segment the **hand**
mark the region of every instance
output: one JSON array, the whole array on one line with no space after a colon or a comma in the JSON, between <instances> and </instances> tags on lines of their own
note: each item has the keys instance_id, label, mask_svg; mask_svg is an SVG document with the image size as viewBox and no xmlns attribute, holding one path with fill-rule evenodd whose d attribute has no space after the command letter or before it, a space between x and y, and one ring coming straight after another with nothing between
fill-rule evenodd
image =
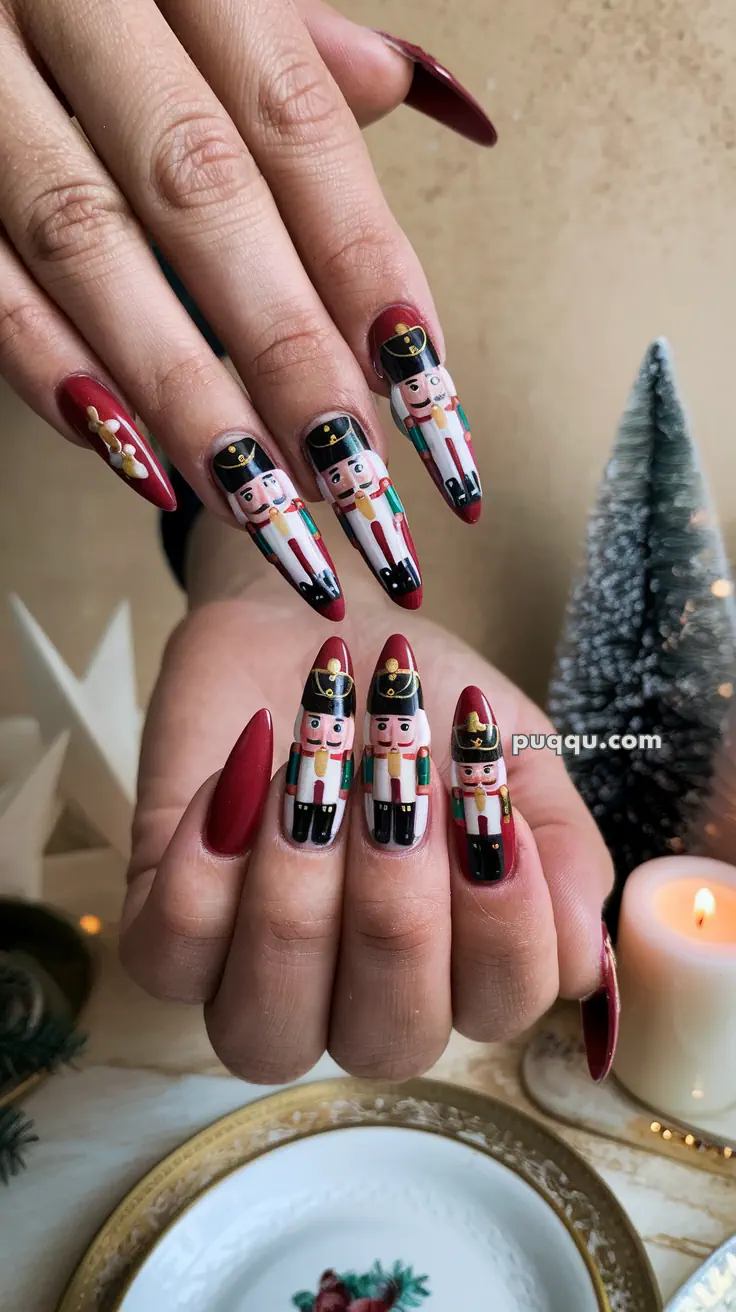
<instances>
[{"instance_id":1,"label":"hand","mask_svg":"<svg viewBox=\"0 0 736 1312\"><path fill-rule=\"evenodd\" d=\"M596 828L556 754L541 749L510 755L511 734L550 732L546 718L508 680L446 631L407 612L401 624L417 658L432 737L433 760L427 829L418 845L397 852L375 844L368 829L359 773L353 784L346 815L332 845L322 848L291 842L282 823L286 762L305 681L325 636L325 625L288 596L275 599L265 576L241 593L195 608L169 642L144 734L129 886L123 922L122 957L131 974L152 994L202 1006L216 1053L235 1074L256 1082L286 1082L310 1068L326 1048L349 1073L402 1079L425 1071L445 1049L451 1025L477 1041L501 1040L526 1028L559 996L582 998L602 985L600 905L611 884L611 865ZM465 836L449 820L450 733L456 701L466 684L484 689L504 740L517 844L513 870L496 884L471 882L466 876ZM355 660L357 755L371 673L396 615L369 583L342 632ZM276 773L271 783L263 715L243 752L219 774L237 736L262 706L274 715ZM588 1033L594 1073L601 1074L613 1039L605 1028ZM207 572L219 549L211 546L201 559Z\"/></svg>"},{"instance_id":2,"label":"hand","mask_svg":"<svg viewBox=\"0 0 736 1312\"><path fill-rule=\"evenodd\" d=\"M398 310L428 329L441 350L441 332L421 267L382 194L358 129L408 99L476 140L492 144L494 132L478 105L422 51L349 22L316 0L207 0L127 0L91 7L80 0L0 0L0 370L28 403L69 440L95 449L123 482L164 510L176 504L169 481L133 416L137 412L202 501L215 513L244 527L246 466L239 481L211 461L228 446L257 439L272 466L286 465L308 496L317 494L314 476L301 442L323 415L350 412L361 424L370 446L384 448L369 388L387 392L378 355L383 338L370 331L392 305L383 336L393 333ZM216 358L161 273L146 234L166 255L227 349L249 395ZM117 460L99 425L113 427L129 459Z\"/></svg>"}]
</instances>

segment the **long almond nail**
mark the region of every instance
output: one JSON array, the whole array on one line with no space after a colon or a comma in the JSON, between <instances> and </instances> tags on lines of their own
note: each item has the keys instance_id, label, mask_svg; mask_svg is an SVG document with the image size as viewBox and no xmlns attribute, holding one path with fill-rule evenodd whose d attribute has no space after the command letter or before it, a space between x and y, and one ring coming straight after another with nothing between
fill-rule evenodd
<instances>
[{"instance_id":1,"label":"long almond nail","mask_svg":"<svg viewBox=\"0 0 736 1312\"><path fill-rule=\"evenodd\" d=\"M332 506L344 531L391 598L404 608L416 609L422 601L422 583L416 554L403 507L382 460L371 448L362 429L356 420L345 414L321 420L305 437L306 453L315 471L322 495Z\"/></svg>"},{"instance_id":2,"label":"long almond nail","mask_svg":"<svg viewBox=\"0 0 736 1312\"><path fill-rule=\"evenodd\" d=\"M478 102L443 64L419 46L379 30L377 33L387 44L414 63L414 76L405 103L479 145L490 147L497 142L497 133L488 116Z\"/></svg>"},{"instance_id":3,"label":"long almond nail","mask_svg":"<svg viewBox=\"0 0 736 1312\"><path fill-rule=\"evenodd\" d=\"M620 998L614 950L605 923L602 927L603 938L601 964L601 983L598 989L580 1004L582 1029L588 1067L592 1079L596 1082L602 1082L609 1074L614 1060L618 1036L620 1013Z\"/></svg>"},{"instance_id":4,"label":"long almond nail","mask_svg":"<svg viewBox=\"0 0 736 1312\"><path fill-rule=\"evenodd\" d=\"M461 693L454 716L451 746L452 813L456 831L458 856L466 876L475 883L498 883L513 872L515 860L515 828L500 732L489 703L479 687L468 686Z\"/></svg>"},{"instance_id":5,"label":"long almond nail","mask_svg":"<svg viewBox=\"0 0 736 1312\"><path fill-rule=\"evenodd\" d=\"M354 773L353 755L355 700L354 680L349 650L341 639L334 637L327 640L320 649L305 685L294 729L295 740L291 747L287 769L283 822L286 835L297 844L313 847L326 847L334 841L341 825Z\"/></svg>"},{"instance_id":6,"label":"long almond nail","mask_svg":"<svg viewBox=\"0 0 736 1312\"><path fill-rule=\"evenodd\" d=\"M362 775L366 821L372 840L381 847L400 850L415 846L421 839L427 827L431 773L430 728L424 708L421 683L412 649L404 636L396 634L388 639L379 657L369 690L365 723Z\"/></svg>"},{"instance_id":7,"label":"long almond nail","mask_svg":"<svg viewBox=\"0 0 736 1312\"><path fill-rule=\"evenodd\" d=\"M408 436L449 506L466 522L473 523L480 517L482 490L473 450L469 422L459 401L452 378L443 366L426 328L416 310L405 304L396 304L383 311L372 326L369 337L374 366L378 375L389 380L391 387L391 413L399 431Z\"/></svg>"},{"instance_id":8,"label":"long almond nail","mask_svg":"<svg viewBox=\"0 0 736 1312\"><path fill-rule=\"evenodd\" d=\"M226 444L214 456L211 462L212 473L223 492L237 522L246 528L255 544L266 558L315 610L326 618L338 622L344 618L345 605L335 568L316 525L285 471L277 466L254 438L244 433L225 434Z\"/></svg>"},{"instance_id":9,"label":"long almond nail","mask_svg":"<svg viewBox=\"0 0 736 1312\"><path fill-rule=\"evenodd\" d=\"M273 753L273 729L270 712L265 708L258 711L249 721L232 750L224 766L211 799L204 835L207 846L218 855L240 855L249 849L255 837L264 807L270 782Z\"/></svg>"},{"instance_id":10,"label":"long almond nail","mask_svg":"<svg viewBox=\"0 0 736 1312\"><path fill-rule=\"evenodd\" d=\"M57 403L64 419L106 462L124 482L145 499L161 510L172 511L176 508L176 498L168 478L148 443L116 397L103 385L91 377L82 374L69 376L57 388Z\"/></svg>"}]
</instances>

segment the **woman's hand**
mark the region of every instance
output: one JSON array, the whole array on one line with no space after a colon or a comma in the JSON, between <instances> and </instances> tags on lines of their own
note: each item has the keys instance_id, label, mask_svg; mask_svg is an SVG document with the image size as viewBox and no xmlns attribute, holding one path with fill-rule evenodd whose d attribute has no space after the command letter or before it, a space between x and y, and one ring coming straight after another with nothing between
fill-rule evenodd
<instances>
[{"instance_id":1,"label":"woman's hand","mask_svg":"<svg viewBox=\"0 0 736 1312\"><path fill-rule=\"evenodd\" d=\"M263 576L243 593L203 605L186 619L169 644L146 726L122 946L123 961L140 984L158 996L204 1005L211 1042L232 1071L254 1082L285 1082L310 1068L326 1048L351 1074L402 1079L423 1072L441 1055L452 1027L483 1042L508 1037L531 1025L558 997L595 997L586 1011L586 1040L592 1073L600 1078L609 1064L616 1032L610 954L601 955L601 903L611 884L611 864L592 820L553 751L510 752L511 735L550 733L549 721L506 678L442 628L407 613L402 627L417 660L423 711L406 644L390 640L396 614L367 581L340 638L325 639L325 626L286 592L278 599ZM350 783L351 740L359 762L367 697L373 716L367 725L368 767ZM221 538L199 552L209 596ZM276 772L272 781L269 716L274 716ZM493 716L505 748L505 765L496 748ZM474 692L457 699L469 684L482 690L493 710ZM453 722L455 798L450 797ZM234 743L247 723L251 725L225 765Z\"/></svg>"},{"instance_id":2,"label":"woman's hand","mask_svg":"<svg viewBox=\"0 0 736 1312\"><path fill-rule=\"evenodd\" d=\"M192 488L213 511L258 532L283 493L258 484L257 496L245 496L253 438L261 445L259 477L276 465L291 505L294 479L307 498L316 494L313 465L305 458L304 440L326 416L352 415L379 463L384 446L370 391L388 391L381 348L401 324L426 341L415 360L422 370L439 368L442 335L420 263L387 207L361 138L360 127L407 100L487 145L495 139L484 113L448 74L421 50L355 25L315 0L117 0L101 5L79 0L0 0L0 370L34 409L71 440L94 447L123 481L165 510L174 506L172 487L132 415L138 413ZM168 285L152 252L148 237L163 251L223 342L249 395L215 356ZM312 552L289 576L313 605L335 600L333 580L321 592ZM442 488L460 514L474 493L449 465ZM443 423L459 424L451 403L449 395L437 412ZM211 471L212 457L232 446L236 458ZM441 369L433 391L448 392Z\"/></svg>"}]
</instances>

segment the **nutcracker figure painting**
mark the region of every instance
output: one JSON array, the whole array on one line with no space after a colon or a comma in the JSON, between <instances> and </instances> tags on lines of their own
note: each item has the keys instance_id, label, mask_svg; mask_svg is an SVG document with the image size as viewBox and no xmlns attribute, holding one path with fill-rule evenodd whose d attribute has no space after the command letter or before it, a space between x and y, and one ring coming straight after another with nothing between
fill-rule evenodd
<instances>
[{"instance_id":1,"label":"nutcracker figure painting","mask_svg":"<svg viewBox=\"0 0 736 1312\"><path fill-rule=\"evenodd\" d=\"M418 562L403 507L382 460L370 447L360 425L349 416L339 416L317 425L306 437L306 451L315 470L320 491L333 508L346 534L392 599L407 609L416 609L422 602L422 585Z\"/></svg>"},{"instance_id":2,"label":"nutcracker figure painting","mask_svg":"<svg viewBox=\"0 0 736 1312\"><path fill-rule=\"evenodd\" d=\"M346 644L340 638L330 638L322 646L307 679L295 725L295 735L288 761L284 802L284 830L294 843L324 848L333 841L341 825L353 776L353 755L355 700L354 682L350 657Z\"/></svg>"},{"instance_id":3,"label":"nutcracker figure painting","mask_svg":"<svg viewBox=\"0 0 736 1312\"><path fill-rule=\"evenodd\" d=\"M451 746L452 810L458 836L458 848L463 868L470 879L480 882L497 882L512 872L515 853L515 830L500 734L487 699L479 689L471 686L462 692L455 712Z\"/></svg>"},{"instance_id":4,"label":"nutcracker figure painting","mask_svg":"<svg viewBox=\"0 0 736 1312\"><path fill-rule=\"evenodd\" d=\"M233 435L228 445L216 454L212 462L213 475L224 492L237 521L244 525L262 553L313 608L328 619L338 622L344 617L345 606L335 569L315 523L284 470L278 468L253 437Z\"/></svg>"},{"instance_id":5,"label":"nutcracker figure painting","mask_svg":"<svg viewBox=\"0 0 736 1312\"><path fill-rule=\"evenodd\" d=\"M473 452L469 424L448 371L440 363L439 356L425 328L409 306L394 306L380 314L372 330L372 344L377 371L391 383L391 414L399 430L408 436L449 505L465 522L474 523L480 517L482 490Z\"/></svg>"},{"instance_id":6,"label":"nutcracker figure painting","mask_svg":"<svg viewBox=\"0 0 736 1312\"><path fill-rule=\"evenodd\" d=\"M369 691L365 724L362 769L365 811L369 831L376 844L394 848L409 848L421 840L427 825L431 769L429 724L424 710L420 678L411 648L403 635L394 635L387 640L378 661Z\"/></svg>"}]
</instances>

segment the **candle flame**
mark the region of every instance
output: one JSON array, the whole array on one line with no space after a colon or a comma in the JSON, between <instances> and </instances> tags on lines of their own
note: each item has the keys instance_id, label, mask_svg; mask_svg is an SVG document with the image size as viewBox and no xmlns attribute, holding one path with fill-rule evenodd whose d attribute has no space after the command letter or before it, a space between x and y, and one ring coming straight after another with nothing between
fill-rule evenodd
<instances>
[{"instance_id":1,"label":"candle flame","mask_svg":"<svg viewBox=\"0 0 736 1312\"><path fill-rule=\"evenodd\" d=\"M714 913L716 908L716 901L714 896L710 889L703 887L696 894L694 900L693 909L695 921L698 928L702 928L707 918L711 917Z\"/></svg>"},{"instance_id":2,"label":"candle flame","mask_svg":"<svg viewBox=\"0 0 736 1312\"><path fill-rule=\"evenodd\" d=\"M95 935L100 933L102 929L102 921L98 916L91 914L85 914L80 917L79 922L80 928L86 933L90 935Z\"/></svg>"}]
</instances>

